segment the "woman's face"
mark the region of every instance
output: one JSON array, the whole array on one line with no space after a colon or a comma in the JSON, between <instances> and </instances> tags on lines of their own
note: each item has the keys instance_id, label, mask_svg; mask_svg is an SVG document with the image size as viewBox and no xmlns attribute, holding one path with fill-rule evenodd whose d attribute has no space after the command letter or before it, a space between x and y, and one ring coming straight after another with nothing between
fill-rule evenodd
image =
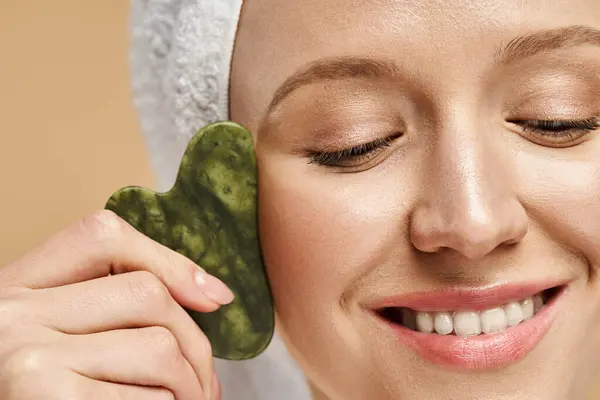
<instances>
[{"instance_id":1,"label":"woman's face","mask_svg":"<svg viewBox=\"0 0 600 400\"><path fill-rule=\"evenodd\" d=\"M300 1L252 0L244 4L233 61L231 103L232 119L254 131L259 166L261 238L282 336L320 399L436 399L457 398L568 399L581 397L600 369L600 294L598 272L600 265L600 130L596 131L600 114L600 30L599 0L472 1L400 0L308 0ZM541 309L537 293L542 291L547 304Z\"/></svg>"}]
</instances>

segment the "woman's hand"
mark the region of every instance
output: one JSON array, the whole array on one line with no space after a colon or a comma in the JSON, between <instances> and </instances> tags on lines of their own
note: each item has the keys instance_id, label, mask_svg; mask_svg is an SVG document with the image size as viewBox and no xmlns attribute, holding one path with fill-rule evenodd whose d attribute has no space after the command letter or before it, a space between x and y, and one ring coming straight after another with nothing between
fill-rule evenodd
<instances>
[{"instance_id":1,"label":"woman's hand","mask_svg":"<svg viewBox=\"0 0 600 400\"><path fill-rule=\"evenodd\" d=\"M179 400L220 399L220 387L214 371L211 346L206 337L181 306L208 313L231 301L234 296L223 283L202 271L188 259L142 235L112 212L101 211L58 234L22 259L0 269L0 398L6 400L57 400L74 399L97 400L152 400L175 399Z\"/></svg>"}]
</instances>

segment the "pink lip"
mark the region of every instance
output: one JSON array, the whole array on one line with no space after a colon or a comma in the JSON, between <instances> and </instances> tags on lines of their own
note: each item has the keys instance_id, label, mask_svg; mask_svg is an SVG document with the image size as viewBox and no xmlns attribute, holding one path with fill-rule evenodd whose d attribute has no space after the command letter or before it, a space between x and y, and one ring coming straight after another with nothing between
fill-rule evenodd
<instances>
[{"instance_id":1,"label":"pink lip","mask_svg":"<svg viewBox=\"0 0 600 400\"><path fill-rule=\"evenodd\" d=\"M439 293L427 295L412 295L395 298L390 306L407 307L415 309L436 310L454 310L458 309L481 310L504 304L511 300L523 299L543 290L557 286L561 286L560 290L533 318L498 333L467 337L421 333L384 319L376 313L378 318L393 329L402 343L415 351L424 359L439 365L469 370L497 368L520 360L533 350L549 330L558 313L558 304L569 288L562 284L549 285L502 286L495 289L498 293L492 294L492 289L461 291L444 291L451 296L446 298ZM442 305L440 296L444 297L444 307ZM391 304L388 299L384 304Z\"/></svg>"},{"instance_id":2,"label":"pink lip","mask_svg":"<svg viewBox=\"0 0 600 400\"><path fill-rule=\"evenodd\" d=\"M387 307L400 307L407 308L417 311L481 311L505 304L511 301L523 299L548 289L565 285L565 281L555 281L551 282L542 282L523 284L499 284L476 288L464 288L458 289L454 288L444 289L433 292L420 292L390 297L368 305L369 309L379 309Z\"/></svg>"}]
</instances>

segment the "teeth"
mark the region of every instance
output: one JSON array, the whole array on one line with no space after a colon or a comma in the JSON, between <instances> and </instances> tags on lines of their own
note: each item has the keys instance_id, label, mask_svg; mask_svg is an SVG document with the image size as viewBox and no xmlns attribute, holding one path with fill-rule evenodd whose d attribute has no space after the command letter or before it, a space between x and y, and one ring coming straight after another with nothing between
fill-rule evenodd
<instances>
[{"instance_id":1,"label":"teeth","mask_svg":"<svg viewBox=\"0 0 600 400\"><path fill-rule=\"evenodd\" d=\"M534 306L533 301L530 297L526 299L521 301L521 308L522 306L524 320L527 320L531 318L534 314Z\"/></svg>"},{"instance_id":2,"label":"teeth","mask_svg":"<svg viewBox=\"0 0 600 400\"><path fill-rule=\"evenodd\" d=\"M424 333L432 333L434 329L434 322L433 317L430 313L426 312L416 312L416 322L417 330Z\"/></svg>"},{"instance_id":3,"label":"teeth","mask_svg":"<svg viewBox=\"0 0 600 400\"><path fill-rule=\"evenodd\" d=\"M435 330L438 334L445 335L449 334L454 330L453 323L452 314L448 312L436 312L434 319L434 324Z\"/></svg>"},{"instance_id":4,"label":"teeth","mask_svg":"<svg viewBox=\"0 0 600 400\"><path fill-rule=\"evenodd\" d=\"M481 323L481 319L478 312L456 312L454 319L454 329L457 336L470 336L479 335L482 330Z\"/></svg>"},{"instance_id":5,"label":"teeth","mask_svg":"<svg viewBox=\"0 0 600 400\"><path fill-rule=\"evenodd\" d=\"M499 332L505 330L507 326L507 318L503 308L499 307L493 309L484 311L480 313L481 324L482 328L482 332L488 334Z\"/></svg>"},{"instance_id":6,"label":"teeth","mask_svg":"<svg viewBox=\"0 0 600 400\"><path fill-rule=\"evenodd\" d=\"M538 294L533 297L534 313L534 314L538 312L542 307L544 304L544 302L542 296Z\"/></svg>"},{"instance_id":7,"label":"teeth","mask_svg":"<svg viewBox=\"0 0 600 400\"><path fill-rule=\"evenodd\" d=\"M516 325L524 320L523 310L519 302L511 302L504 306L504 311L506 315L507 321L508 326L512 326Z\"/></svg>"},{"instance_id":8,"label":"teeth","mask_svg":"<svg viewBox=\"0 0 600 400\"><path fill-rule=\"evenodd\" d=\"M518 301L512 301L502 306L479 312L470 311L424 312L415 312L408 309L403 309L402 316L403 324L409 328L424 333L436 333L442 335L448 335L453 333L458 336L464 337L496 333L532 318L545 304L541 294L535 296Z\"/></svg>"}]
</instances>

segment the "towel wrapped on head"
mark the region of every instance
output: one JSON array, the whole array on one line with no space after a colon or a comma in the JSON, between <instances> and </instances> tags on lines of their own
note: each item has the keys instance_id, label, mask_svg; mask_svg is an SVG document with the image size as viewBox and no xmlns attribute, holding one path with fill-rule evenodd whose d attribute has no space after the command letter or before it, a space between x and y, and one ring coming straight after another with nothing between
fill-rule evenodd
<instances>
[{"instance_id":1,"label":"towel wrapped on head","mask_svg":"<svg viewBox=\"0 0 600 400\"><path fill-rule=\"evenodd\" d=\"M211 122L229 119L229 76L235 38L242 7L242 0L132 0L131 19L131 61L133 98L140 117L141 128L147 144L152 165L157 177L158 190L163 191L170 189L175 180L181 158L188 142L198 129ZM231 361L215 360L215 365L223 387L223 400L308 400L310 396L303 375L289 355L277 333L268 349L255 359L244 361Z\"/></svg>"}]
</instances>

